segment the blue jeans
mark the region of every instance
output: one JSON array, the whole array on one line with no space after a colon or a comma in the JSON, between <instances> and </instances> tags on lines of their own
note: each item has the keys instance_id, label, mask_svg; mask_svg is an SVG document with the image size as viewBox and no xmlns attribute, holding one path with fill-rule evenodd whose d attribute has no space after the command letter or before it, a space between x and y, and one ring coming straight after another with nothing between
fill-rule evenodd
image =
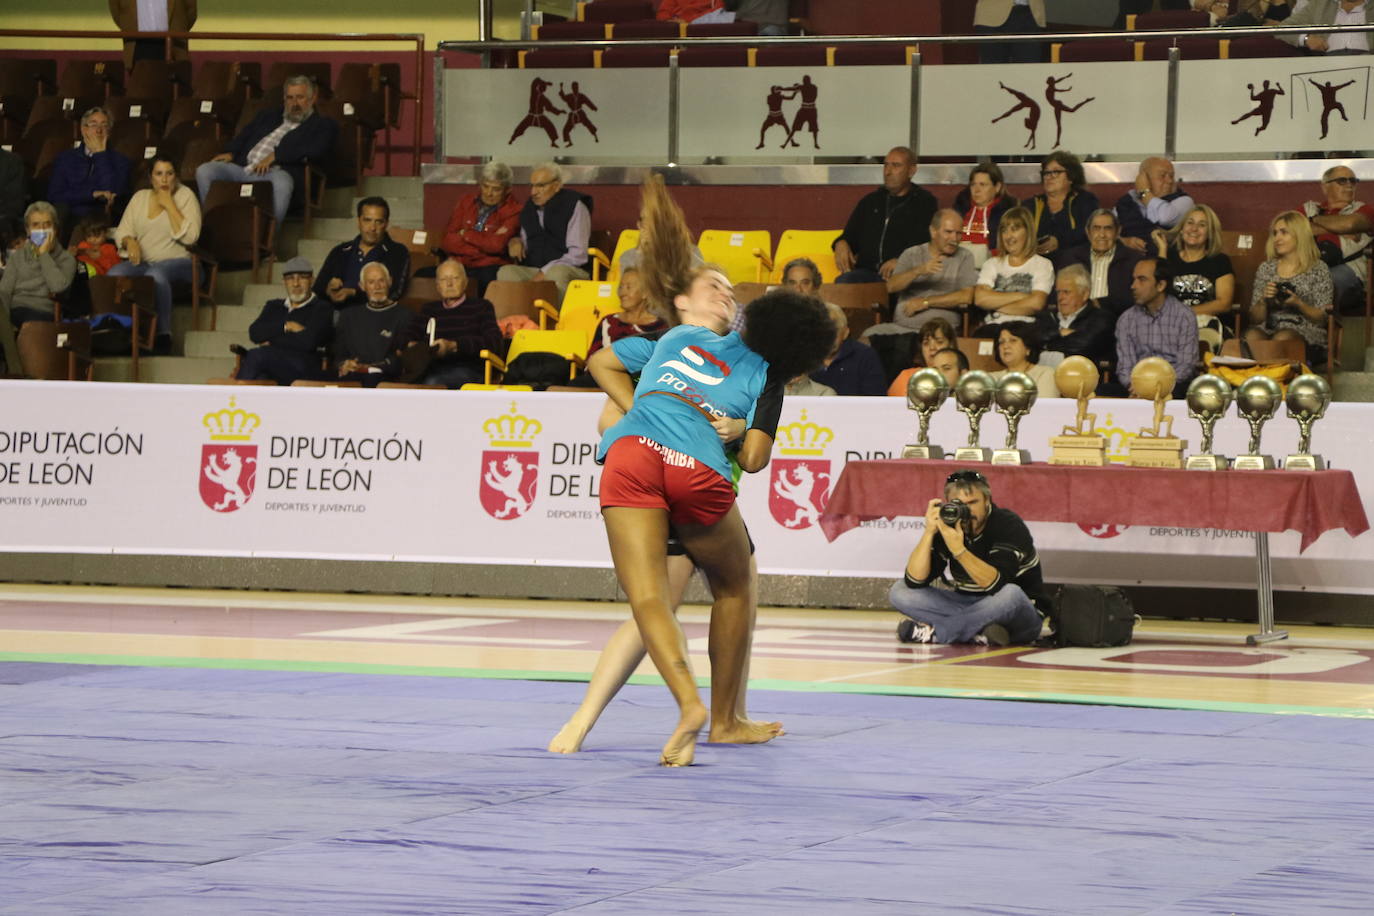
<instances>
[{"instance_id":1,"label":"blue jeans","mask_svg":"<svg viewBox=\"0 0 1374 916\"><path fill-rule=\"evenodd\" d=\"M1334 295L1333 296L1334 304L1338 314L1351 314L1362 313L1365 299L1365 291L1363 277L1352 268L1351 263L1343 263L1330 269ZM1362 263L1358 260L1352 263Z\"/></svg>"},{"instance_id":2,"label":"blue jeans","mask_svg":"<svg viewBox=\"0 0 1374 916\"><path fill-rule=\"evenodd\" d=\"M263 174L251 173L246 167L230 162L205 162L196 169L196 179L201 204L205 204L211 185L216 181L249 182L270 182L273 189L274 216L279 228L284 220L294 191L294 178L280 167L273 167Z\"/></svg>"},{"instance_id":3,"label":"blue jeans","mask_svg":"<svg viewBox=\"0 0 1374 916\"><path fill-rule=\"evenodd\" d=\"M155 262L144 262L137 265L124 260L109 270L110 276L152 276L155 286L157 317L157 334L169 336L172 332L172 283L190 283L192 279L192 262L190 258L174 258Z\"/></svg>"},{"instance_id":4,"label":"blue jeans","mask_svg":"<svg viewBox=\"0 0 1374 916\"><path fill-rule=\"evenodd\" d=\"M902 579L890 588L889 601L895 609L910 618L934 626L936 643L969 643L983 628L997 623L1006 628L1013 643L1027 645L1039 637L1042 624L1041 617L1030 600L1019 586L1009 583L991 595L977 595L932 587L910 588Z\"/></svg>"}]
</instances>

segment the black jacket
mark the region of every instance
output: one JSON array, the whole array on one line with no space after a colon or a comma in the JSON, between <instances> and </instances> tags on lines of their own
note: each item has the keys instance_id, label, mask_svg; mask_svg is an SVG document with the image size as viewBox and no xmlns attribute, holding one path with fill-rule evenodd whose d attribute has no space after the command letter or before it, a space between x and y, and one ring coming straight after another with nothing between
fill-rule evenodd
<instances>
[{"instance_id":1,"label":"black jacket","mask_svg":"<svg viewBox=\"0 0 1374 916\"><path fill-rule=\"evenodd\" d=\"M1143 254L1118 242L1112 261L1108 268L1108 296L1099 303L1110 313L1113 321L1134 305L1131 289L1133 268L1136 262L1142 258ZM1056 262L1056 267L1061 269L1072 264L1080 264L1091 274L1091 250L1089 246L1083 245L1067 250Z\"/></svg>"},{"instance_id":2,"label":"black jacket","mask_svg":"<svg viewBox=\"0 0 1374 916\"><path fill-rule=\"evenodd\" d=\"M294 311L288 309L284 299L269 300L249 329L249 337L256 344L269 344L275 348L307 353L312 353L327 345L332 337L334 328L334 310L331 302L316 295ZM286 332L283 327L289 320L303 325L306 330L298 332Z\"/></svg>"},{"instance_id":3,"label":"black jacket","mask_svg":"<svg viewBox=\"0 0 1374 916\"><path fill-rule=\"evenodd\" d=\"M326 157L333 149L338 133L338 125L333 120L315 112L299 125L284 136L275 150L274 163L285 167L302 165L305 160L318 161ZM246 166L248 153L265 137L283 123L284 107L263 109L228 145L226 151L233 155L233 161L240 166Z\"/></svg>"},{"instance_id":4,"label":"black jacket","mask_svg":"<svg viewBox=\"0 0 1374 916\"><path fill-rule=\"evenodd\" d=\"M855 207L839 239L848 243L854 254L856 268L877 271L882 264L897 257L908 248L928 242L930 238L930 223L938 207L935 196L912 182L909 193L899 197L891 196L884 187L864 196Z\"/></svg>"}]
</instances>

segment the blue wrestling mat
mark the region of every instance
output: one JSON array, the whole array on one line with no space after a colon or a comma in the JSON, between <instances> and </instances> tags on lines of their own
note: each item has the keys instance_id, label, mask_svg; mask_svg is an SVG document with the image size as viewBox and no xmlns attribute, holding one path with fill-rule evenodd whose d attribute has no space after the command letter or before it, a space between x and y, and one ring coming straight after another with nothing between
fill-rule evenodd
<instances>
[{"instance_id":1,"label":"blue wrestling mat","mask_svg":"<svg viewBox=\"0 0 1374 916\"><path fill-rule=\"evenodd\" d=\"M790 734L764 747L701 746L694 767L674 771L653 765L676 714L664 687L627 686L576 756L549 755L542 749L579 700L583 684L297 672L0 663L0 913L11 914L638 914L1279 914L1368 913L1374 910L1374 722L1358 719L817 693L754 692L754 715L784 721Z\"/></svg>"}]
</instances>

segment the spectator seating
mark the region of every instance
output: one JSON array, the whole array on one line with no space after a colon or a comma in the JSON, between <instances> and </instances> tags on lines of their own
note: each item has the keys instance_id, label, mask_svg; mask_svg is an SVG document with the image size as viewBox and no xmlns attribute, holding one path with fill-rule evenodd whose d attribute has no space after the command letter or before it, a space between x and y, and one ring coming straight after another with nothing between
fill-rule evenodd
<instances>
[{"instance_id":1,"label":"spectator seating","mask_svg":"<svg viewBox=\"0 0 1374 916\"><path fill-rule=\"evenodd\" d=\"M270 67L263 83L263 96L280 104L285 80L293 76L304 75L309 76L315 83L319 99L326 100L332 98L331 66L328 61L275 61Z\"/></svg>"},{"instance_id":2,"label":"spectator seating","mask_svg":"<svg viewBox=\"0 0 1374 916\"><path fill-rule=\"evenodd\" d=\"M829 283L822 286L818 293L822 300L838 305L844 309L849 320L850 338L857 340L866 329L885 320L889 295L884 282L870 283L842 284Z\"/></svg>"},{"instance_id":3,"label":"spectator seating","mask_svg":"<svg viewBox=\"0 0 1374 916\"><path fill-rule=\"evenodd\" d=\"M799 257L809 258L819 267L823 283L833 283L838 274L833 252L834 241L842 234L842 229L826 230L789 230L782 233L775 253L771 256L764 250L755 250L754 255L758 260L758 270L756 279L760 282L782 283L782 270L788 262Z\"/></svg>"},{"instance_id":4,"label":"spectator seating","mask_svg":"<svg viewBox=\"0 0 1374 916\"><path fill-rule=\"evenodd\" d=\"M160 101L166 106L175 98L191 93L191 64L189 60L181 61L139 60L129 74L125 87L124 95L131 101Z\"/></svg>"},{"instance_id":5,"label":"spectator seating","mask_svg":"<svg viewBox=\"0 0 1374 916\"><path fill-rule=\"evenodd\" d=\"M434 269L440 262L440 257L436 255L437 243L442 237L442 233L431 233L423 228L415 229L392 224L388 226L387 231L391 239L405 246L409 250L412 276L417 271L423 269Z\"/></svg>"},{"instance_id":6,"label":"spectator seating","mask_svg":"<svg viewBox=\"0 0 1374 916\"><path fill-rule=\"evenodd\" d=\"M518 52L518 67L523 68L546 68L550 69L567 68L571 69L584 68L595 68L600 66L602 51L590 48L584 49L538 49Z\"/></svg>"},{"instance_id":7,"label":"spectator seating","mask_svg":"<svg viewBox=\"0 0 1374 916\"><path fill-rule=\"evenodd\" d=\"M995 357L995 342L987 338L974 338L963 336L958 339L956 346L968 359L970 370L979 370L987 372L999 371L1004 369Z\"/></svg>"},{"instance_id":8,"label":"spectator seating","mask_svg":"<svg viewBox=\"0 0 1374 916\"><path fill-rule=\"evenodd\" d=\"M551 353L569 360L569 382L573 379L579 370L585 366L588 342L579 331L553 330L520 330L513 336L509 350L504 358L489 350L482 350L479 355L484 361L484 383L491 384L494 371L504 376L513 362L522 354L536 352Z\"/></svg>"},{"instance_id":9,"label":"spectator seating","mask_svg":"<svg viewBox=\"0 0 1374 916\"><path fill-rule=\"evenodd\" d=\"M785 45L767 45L754 49L754 65L759 67L770 66L801 67L823 67L829 64L830 49L823 45L813 44L798 45L789 43Z\"/></svg>"},{"instance_id":10,"label":"spectator seating","mask_svg":"<svg viewBox=\"0 0 1374 916\"><path fill-rule=\"evenodd\" d=\"M536 304L541 301L552 308L552 303L558 301L558 293L556 284L550 280L534 281L498 281L490 282L486 291L486 297L493 305L495 316L498 320L513 315L524 315L536 321L541 308Z\"/></svg>"},{"instance_id":11,"label":"spectator seating","mask_svg":"<svg viewBox=\"0 0 1374 916\"><path fill-rule=\"evenodd\" d=\"M530 32L534 40L566 41L585 40L603 40L609 37L609 27L602 21L588 22L569 21L553 23L533 27Z\"/></svg>"},{"instance_id":12,"label":"spectator seating","mask_svg":"<svg viewBox=\"0 0 1374 916\"><path fill-rule=\"evenodd\" d=\"M913 54L919 51L919 45L874 44L872 45L842 45L830 49L830 64L840 66L910 66Z\"/></svg>"},{"instance_id":13,"label":"spectator seating","mask_svg":"<svg viewBox=\"0 0 1374 916\"><path fill-rule=\"evenodd\" d=\"M198 101L212 103L211 111L222 111L228 123L235 123L246 101L250 98L261 95L261 65L257 63L208 60L199 62L191 86L190 95Z\"/></svg>"},{"instance_id":14,"label":"spectator seating","mask_svg":"<svg viewBox=\"0 0 1374 916\"><path fill-rule=\"evenodd\" d=\"M121 60L68 59L58 80L56 93L59 97L92 100L89 104L101 104L108 96L124 94L124 66Z\"/></svg>"},{"instance_id":15,"label":"spectator seating","mask_svg":"<svg viewBox=\"0 0 1374 916\"><path fill-rule=\"evenodd\" d=\"M604 317L621 311L621 304L612 284L593 281L574 280L569 283L560 311L555 313L556 329L564 331L579 331L585 334L589 346L594 331ZM545 320L549 314L541 309L541 327L545 327Z\"/></svg>"},{"instance_id":16,"label":"spectator seating","mask_svg":"<svg viewBox=\"0 0 1374 916\"><path fill-rule=\"evenodd\" d=\"M1208 13L1189 10L1163 10L1126 16L1126 30L1183 30L1210 27L1210 17Z\"/></svg>"},{"instance_id":17,"label":"spectator seating","mask_svg":"<svg viewBox=\"0 0 1374 916\"><path fill-rule=\"evenodd\" d=\"M758 24L751 22L737 21L730 23L687 23L685 30L686 37L711 38L745 36L754 36L758 34Z\"/></svg>"},{"instance_id":18,"label":"spectator seating","mask_svg":"<svg viewBox=\"0 0 1374 916\"><path fill-rule=\"evenodd\" d=\"M141 350L152 349L158 331L154 279L150 276L129 277L95 276L90 278L91 312L92 320L105 313L131 318L131 380L139 382Z\"/></svg>"},{"instance_id":19,"label":"spectator seating","mask_svg":"<svg viewBox=\"0 0 1374 916\"><path fill-rule=\"evenodd\" d=\"M649 19L640 21L616 22L610 26L610 37L616 39L671 39L680 38L685 35L685 24L675 21L662 21Z\"/></svg>"},{"instance_id":20,"label":"spectator seating","mask_svg":"<svg viewBox=\"0 0 1374 916\"><path fill-rule=\"evenodd\" d=\"M431 276L419 277L412 272L399 300L399 304L418 314L425 304L439 300L439 295L436 280ZM396 234L392 231L393 239Z\"/></svg>"},{"instance_id":21,"label":"spectator seating","mask_svg":"<svg viewBox=\"0 0 1374 916\"><path fill-rule=\"evenodd\" d=\"M270 282L275 255L276 232L271 185L265 182L248 182L216 181L211 186L203 207L202 230L198 246L222 267L250 266L253 283L259 282L259 268L264 260L267 265L267 278ZM212 310L211 330L216 327L216 319ZM196 316L193 308L193 325Z\"/></svg>"},{"instance_id":22,"label":"spectator seating","mask_svg":"<svg viewBox=\"0 0 1374 916\"><path fill-rule=\"evenodd\" d=\"M755 250L772 251L771 233L766 230L752 230L746 231L713 229L703 231L698 240L698 246L706 262L720 266L732 284L755 280L757 273L757 264L754 254Z\"/></svg>"},{"instance_id":23,"label":"spectator seating","mask_svg":"<svg viewBox=\"0 0 1374 916\"><path fill-rule=\"evenodd\" d=\"M737 305L745 306L765 293L773 287L769 284L757 282L742 282L734 285L733 292Z\"/></svg>"},{"instance_id":24,"label":"spectator seating","mask_svg":"<svg viewBox=\"0 0 1374 916\"><path fill-rule=\"evenodd\" d=\"M1304 52L1272 36L1256 35L1221 40L1221 58L1226 59L1257 59L1279 57L1301 56Z\"/></svg>"},{"instance_id":25,"label":"spectator seating","mask_svg":"<svg viewBox=\"0 0 1374 916\"><path fill-rule=\"evenodd\" d=\"M576 20L581 21L615 23L639 20L654 20L655 4L650 0L598 0L591 3L579 1L576 6Z\"/></svg>"},{"instance_id":26,"label":"spectator seating","mask_svg":"<svg viewBox=\"0 0 1374 916\"><path fill-rule=\"evenodd\" d=\"M592 261L592 281L600 281L602 271L606 272L606 282L614 283L618 282L620 271L620 257L626 251L638 246L639 234L639 229L627 229L620 232L613 254L608 258L602 250L595 248L589 248L588 252Z\"/></svg>"},{"instance_id":27,"label":"spectator seating","mask_svg":"<svg viewBox=\"0 0 1374 916\"><path fill-rule=\"evenodd\" d=\"M1119 39L1099 39L1056 43L1051 43L1051 63L1132 61L1137 59L1137 42Z\"/></svg>"},{"instance_id":28,"label":"spectator seating","mask_svg":"<svg viewBox=\"0 0 1374 916\"><path fill-rule=\"evenodd\" d=\"M654 48L625 48L610 48L601 52L599 65L603 68L658 68L668 66L671 58L678 52L668 47Z\"/></svg>"}]
</instances>

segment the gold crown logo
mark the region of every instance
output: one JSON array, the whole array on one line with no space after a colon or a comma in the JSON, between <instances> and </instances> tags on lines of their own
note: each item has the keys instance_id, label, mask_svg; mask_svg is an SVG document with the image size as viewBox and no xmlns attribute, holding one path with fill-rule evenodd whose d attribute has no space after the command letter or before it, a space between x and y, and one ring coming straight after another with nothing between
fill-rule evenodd
<instances>
[{"instance_id":1,"label":"gold crown logo","mask_svg":"<svg viewBox=\"0 0 1374 916\"><path fill-rule=\"evenodd\" d=\"M1103 435L1106 440L1108 460L1113 463L1125 463L1128 457L1130 444L1137 435L1113 424L1113 414L1109 413L1105 416L1104 424L1098 427L1097 432Z\"/></svg>"},{"instance_id":2,"label":"gold crown logo","mask_svg":"<svg viewBox=\"0 0 1374 916\"><path fill-rule=\"evenodd\" d=\"M509 414L491 418L485 421L482 428L488 436L493 447L516 448L532 448L534 438L542 431L542 423L536 419L518 414L516 402L512 402Z\"/></svg>"},{"instance_id":3,"label":"gold crown logo","mask_svg":"<svg viewBox=\"0 0 1374 916\"><path fill-rule=\"evenodd\" d=\"M204 414L202 420L203 425L209 430L211 441L248 441L261 422L259 415L235 406L236 400L231 396L228 408Z\"/></svg>"},{"instance_id":4,"label":"gold crown logo","mask_svg":"<svg viewBox=\"0 0 1374 916\"><path fill-rule=\"evenodd\" d=\"M809 421L804 409L798 422L779 427L777 431L777 440L781 454L796 456L821 456L834 438L833 430Z\"/></svg>"}]
</instances>

